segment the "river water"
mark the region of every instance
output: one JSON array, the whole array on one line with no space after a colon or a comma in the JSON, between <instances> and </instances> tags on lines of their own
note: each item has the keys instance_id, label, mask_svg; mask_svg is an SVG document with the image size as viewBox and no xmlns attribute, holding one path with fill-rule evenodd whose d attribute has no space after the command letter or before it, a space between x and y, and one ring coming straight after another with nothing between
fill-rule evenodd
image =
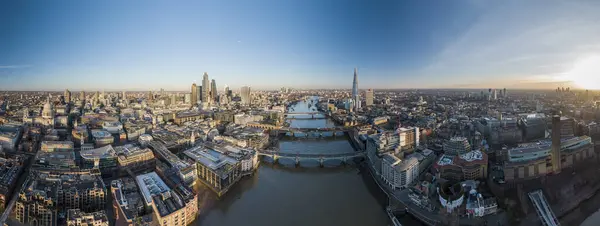
<instances>
[{"instance_id":1,"label":"river water","mask_svg":"<svg viewBox=\"0 0 600 226\"><path fill-rule=\"evenodd\" d=\"M229 190L227 194L220 198L205 189L200 189L201 214L194 225L213 226L237 226L242 225L279 226L283 225L296 226L318 225L329 226L333 225L362 226L388 226L390 222L384 210L387 199L367 173L362 173L356 166L339 166L335 163L328 167L320 168L318 162L313 162L309 160L300 163L300 167L296 167L293 161L286 162L285 159L280 159L278 164L274 164L264 161L254 175L243 179ZM354 152L346 137L320 139L285 139L279 143L281 151L293 152L332 153ZM291 120L291 126L302 128L332 127L334 123L326 119L316 120ZM294 111L305 112L310 110L307 102L300 102L294 106ZM405 225L421 225L412 218L406 217L399 220Z\"/></svg>"}]
</instances>

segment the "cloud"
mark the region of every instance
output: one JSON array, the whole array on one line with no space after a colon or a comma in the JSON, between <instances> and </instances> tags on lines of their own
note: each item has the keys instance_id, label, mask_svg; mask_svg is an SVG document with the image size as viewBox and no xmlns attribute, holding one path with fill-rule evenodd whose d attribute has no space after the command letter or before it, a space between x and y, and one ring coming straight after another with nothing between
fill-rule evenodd
<instances>
[{"instance_id":1,"label":"cloud","mask_svg":"<svg viewBox=\"0 0 600 226\"><path fill-rule=\"evenodd\" d=\"M0 65L0 69L14 69L29 68L32 66L30 65Z\"/></svg>"},{"instance_id":2,"label":"cloud","mask_svg":"<svg viewBox=\"0 0 600 226\"><path fill-rule=\"evenodd\" d=\"M600 55L600 40L596 38L600 35L600 14L596 13L600 10L600 4L592 1L588 2L546 1L506 1L499 5L484 11L476 22L462 32L457 39L449 43L439 51L430 64L417 72L425 77L441 77L468 83L472 80L479 80L493 78L515 81L565 72L577 61L591 55Z\"/></svg>"}]
</instances>

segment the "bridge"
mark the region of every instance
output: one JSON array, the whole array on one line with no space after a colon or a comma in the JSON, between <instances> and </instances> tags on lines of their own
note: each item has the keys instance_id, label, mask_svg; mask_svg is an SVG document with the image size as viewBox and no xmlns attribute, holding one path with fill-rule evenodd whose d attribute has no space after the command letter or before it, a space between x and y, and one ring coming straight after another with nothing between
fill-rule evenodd
<instances>
[{"instance_id":1,"label":"bridge","mask_svg":"<svg viewBox=\"0 0 600 226\"><path fill-rule=\"evenodd\" d=\"M560 226L560 224L550 206L547 202L545 197L542 192L542 190L535 190L537 191L530 192L528 195L536 210L537 214L539 217L542 223L542 225L547 226Z\"/></svg>"},{"instance_id":2,"label":"bridge","mask_svg":"<svg viewBox=\"0 0 600 226\"><path fill-rule=\"evenodd\" d=\"M320 166L324 166L324 162L327 160L339 160L346 164L348 160L350 160L356 157L362 157L366 154L364 151L347 153L337 153L327 154L319 153L315 154L311 153L284 153L274 150L262 150L257 152L259 156L267 156L273 159L273 162L276 163L280 158L287 159L293 159L298 167L299 163L300 165L300 160L316 160L320 162Z\"/></svg>"},{"instance_id":3,"label":"bridge","mask_svg":"<svg viewBox=\"0 0 600 226\"><path fill-rule=\"evenodd\" d=\"M351 130L348 128L342 128L338 127L334 128L297 128L283 127L278 130L278 133L298 138L310 138L329 137L344 136L346 132Z\"/></svg>"},{"instance_id":4,"label":"bridge","mask_svg":"<svg viewBox=\"0 0 600 226\"><path fill-rule=\"evenodd\" d=\"M287 112L283 114L285 115L309 115L324 114L321 112L316 111L313 111L309 112Z\"/></svg>"}]
</instances>

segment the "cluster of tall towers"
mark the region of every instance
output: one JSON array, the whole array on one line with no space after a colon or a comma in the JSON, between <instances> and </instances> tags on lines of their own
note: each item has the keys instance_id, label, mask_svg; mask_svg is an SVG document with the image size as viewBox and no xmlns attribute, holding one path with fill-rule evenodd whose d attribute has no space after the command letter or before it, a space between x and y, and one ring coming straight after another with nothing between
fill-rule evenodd
<instances>
[{"instance_id":1,"label":"cluster of tall towers","mask_svg":"<svg viewBox=\"0 0 600 226\"><path fill-rule=\"evenodd\" d=\"M209 80L208 74L205 72L203 75L201 86L197 86L196 83L193 83L191 89L191 100L193 106L199 102L206 103L213 103L218 101L218 97L215 79Z\"/></svg>"}]
</instances>

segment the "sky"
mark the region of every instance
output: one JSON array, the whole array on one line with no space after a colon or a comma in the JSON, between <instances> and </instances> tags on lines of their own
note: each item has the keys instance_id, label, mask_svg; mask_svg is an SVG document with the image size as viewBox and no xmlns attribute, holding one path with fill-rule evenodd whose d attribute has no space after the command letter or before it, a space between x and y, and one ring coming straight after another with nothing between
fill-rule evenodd
<instances>
[{"instance_id":1,"label":"sky","mask_svg":"<svg viewBox=\"0 0 600 226\"><path fill-rule=\"evenodd\" d=\"M306 88L351 88L354 68L359 70L359 88L551 88L574 77L568 73L587 71L600 72L600 66L593 66L600 53L600 1L530 0L485 1L481 0L438 0L416 1L378 0L373 1L337 0L264 0L242 1L217 0L191 1L58 1L0 1L0 90L160 90L188 90L193 82L200 84L205 71L220 89L226 84L233 88L248 86L258 89L273 89L281 87ZM580 85L590 80L578 79ZM576 65L588 65L582 69Z\"/></svg>"}]
</instances>

